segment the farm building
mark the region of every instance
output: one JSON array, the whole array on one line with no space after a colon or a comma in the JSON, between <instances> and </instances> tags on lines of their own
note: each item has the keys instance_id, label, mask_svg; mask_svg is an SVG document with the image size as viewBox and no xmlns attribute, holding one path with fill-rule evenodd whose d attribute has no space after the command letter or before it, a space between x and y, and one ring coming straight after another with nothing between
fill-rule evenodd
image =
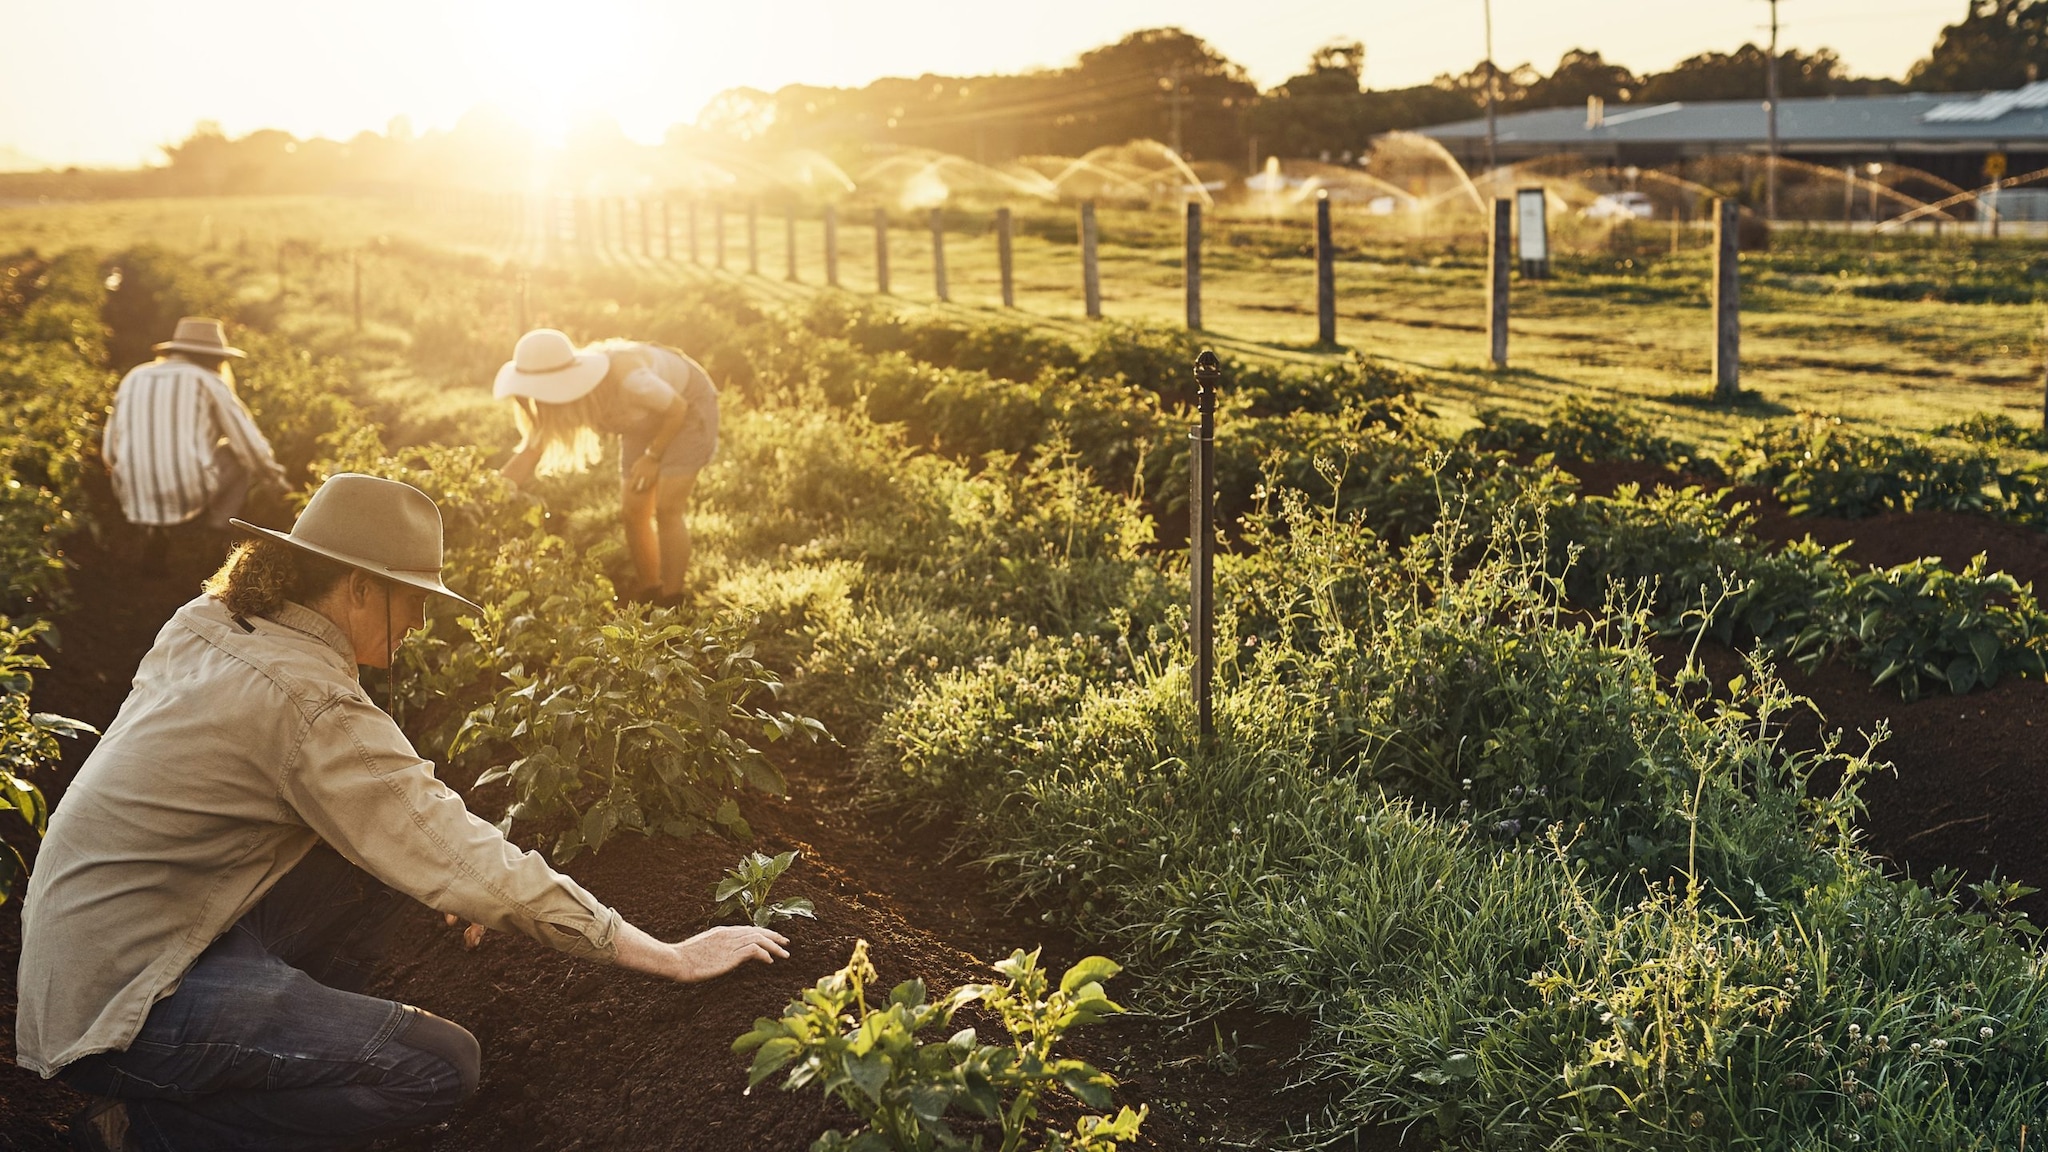
<instances>
[{"instance_id":1,"label":"farm building","mask_svg":"<svg viewBox=\"0 0 2048 1152\"><path fill-rule=\"evenodd\" d=\"M2048 167L2048 81L2009 91L1969 94L1908 93L1896 95L1786 99L1779 102L1779 154L1792 163L1781 179L1805 166L1861 173L1889 168L1927 176L1934 188L1978 188L1998 171L2016 177ZM1572 155L1590 163L1653 169L1684 175L1691 166L1725 167L1730 158L1761 157L1767 153L1767 114L1762 101L1685 102L1604 108L1595 99L1586 106L1502 114L1496 120L1496 157L1501 164ZM1444 146L1470 171L1486 164L1487 126L1483 117L1420 130ZM2048 195L2008 192L2000 211L2007 216L2035 216L2033 201Z\"/></svg>"}]
</instances>

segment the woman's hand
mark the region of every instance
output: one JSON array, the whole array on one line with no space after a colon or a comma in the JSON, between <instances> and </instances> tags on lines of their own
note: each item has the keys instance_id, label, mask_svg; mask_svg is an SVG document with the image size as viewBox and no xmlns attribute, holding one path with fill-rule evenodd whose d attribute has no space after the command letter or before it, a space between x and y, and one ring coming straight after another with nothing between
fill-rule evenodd
<instances>
[{"instance_id":1,"label":"woman's hand","mask_svg":"<svg viewBox=\"0 0 2048 1152\"><path fill-rule=\"evenodd\" d=\"M531 483L542 455L542 451L536 447L531 449L523 448L517 451L498 472L516 488L522 488Z\"/></svg>"},{"instance_id":2,"label":"woman's hand","mask_svg":"<svg viewBox=\"0 0 2048 1152\"><path fill-rule=\"evenodd\" d=\"M659 480L661 462L658 456L644 453L633 462L628 477L629 487L636 492L644 492L651 491Z\"/></svg>"}]
</instances>

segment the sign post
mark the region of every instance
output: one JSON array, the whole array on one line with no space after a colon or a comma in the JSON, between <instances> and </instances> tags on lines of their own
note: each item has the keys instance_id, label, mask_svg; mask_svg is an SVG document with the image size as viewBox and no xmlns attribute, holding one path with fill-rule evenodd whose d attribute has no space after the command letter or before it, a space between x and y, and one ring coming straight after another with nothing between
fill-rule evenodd
<instances>
[{"instance_id":1,"label":"sign post","mask_svg":"<svg viewBox=\"0 0 2048 1152\"><path fill-rule=\"evenodd\" d=\"M1547 206L1545 190L1540 187L1519 188L1516 193L1517 245L1521 277L1526 280L1544 280L1550 277L1550 266L1547 227Z\"/></svg>"}]
</instances>

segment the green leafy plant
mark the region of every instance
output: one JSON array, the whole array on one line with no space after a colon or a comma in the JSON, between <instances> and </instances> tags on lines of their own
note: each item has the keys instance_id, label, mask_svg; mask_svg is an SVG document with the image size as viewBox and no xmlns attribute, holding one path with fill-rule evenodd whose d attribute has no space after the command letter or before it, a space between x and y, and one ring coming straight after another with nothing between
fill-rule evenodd
<instances>
[{"instance_id":1,"label":"green leafy plant","mask_svg":"<svg viewBox=\"0 0 2048 1152\"><path fill-rule=\"evenodd\" d=\"M769 898L772 886L797 858L798 852L792 849L772 857L760 852L751 852L727 873L715 890L716 907L713 916L723 919L735 914L757 927L766 927L777 919L799 917L815 919L815 910L810 900L802 898L771 902Z\"/></svg>"},{"instance_id":2,"label":"green leafy plant","mask_svg":"<svg viewBox=\"0 0 2048 1152\"><path fill-rule=\"evenodd\" d=\"M995 966L1001 982L966 985L933 1001L921 979L906 980L891 991L885 1007L869 1005L866 989L878 977L861 940L844 968L821 979L777 1019L762 1018L733 1044L734 1053L754 1052L748 1090L789 1067L784 1090L816 1086L854 1112L862 1126L850 1133L830 1130L812 1145L813 1152L946 1152L984 1147L981 1135L963 1135L950 1117L955 1112L994 1124L1000 1133L999 1152L1022 1152L1036 1123L1040 1105L1050 1092L1063 1090L1091 1109L1107 1109L1115 1080L1085 1061L1055 1056L1053 1048L1067 1032L1124 1010L1108 999L1102 985L1121 969L1100 955L1082 959L1052 984L1037 951L1015 953ZM1122 1107L1115 1116L1083 1115L1071 1129L1044 1132L1036 1147L1046 1152L1111 1152L1136 1137L1147 1110ZM982 1044L974 1027L961 1028L942 1042L926 1042L919 1034L950 1027L957 1012L976 1002L998 1017L1010 1040L1008 1045Z\"/></svg>"},{"instance_id":3,"label":"green leafy plant","mask_svg":"<svg viewBox=\"0 0 2048 1152\"><path fill-rule=\"evenodd\" d=\"M739 810L738 793L747 788L780 795L785 781L750 739L825 738L824 727L813 719L763 707L780 682L754 659L750 646L720 627L679 624L672 613L656 613L652 619L622 614L607 622L557 624L557 648L529 672L525 659L501 670L508 686L470 714L450 744L450 755L494 757L508 749L517 757L481 772L477 784L509 783L516 797L499 826L509 831L515 821L566 818L550 852L564 863L585 848L597 849L619 828L687 837L715 826L743 838L751 833Z\"/></svg>"},{"instance_id":4,"label":"green leafy plant","mask_svg":"<svg viewBox=\"0 0 2048 1152\"><path fill-rule=\"evenodd\" d=\"M1806 412L1793 420L1763 426L1739 439L1725 457L1726 472L1738 483L1762 483L1771 486L1795 515L1822 515L1858 518L1883 512L1924 510L1983 511L1995 505L1986 488L1996 480L1996 460L1980 447L1958 452L1918 437L1867 434L1850 429L1841 419Z\"/></svg>"},{"instance_id":5,"label":"green leafy plant","mask_svg":"<svg viewBox=\"0 0 2048 1152\"><path fill-rule=\"evenodd\" d=\"M1621 460L1716 472L1710 461L1696 460L1693 448L1659 432L1652 423L1610 404L1596 402L1573 396L1556 403L1541 419L1535 421L1496 411L1481 412L1481 426L1466 434L1466 440L1479 448L1517 452L1552 453L1564 458L1585 461Z\"/></svg>"},{"instance_id":6,"label":"green leafy plant","mask_svg":"<svg viewBox=\"0 0 2048 1152\"><path fill-rule=\"evenodd\" d=\"M1841 652L1849 663L1872 673L1877 684L1893 683L1907 699L1917 699L1927 684L1942 686L1957 694L1995 685L2003 675L2048 675L2048 619L2029 591L2007 573L1987 571L1986 557L1979 553L1961 573L1951 572L1936 559L1921 559L1886 569L1869 569L1828 594L1815 628L1828 639L1827 648L1804 657L1810 666L1828 653Z\"/></svg>"},{"instance_id":7,"label":"green leafy plant","mask_svg":"<svg viewBox=\"0 0 2048 1152\"><path fill-rule=\"evenodd\" d=\"M46 831L48 804L31 776L59 759L58 739L97 732L82 722L30 709L34 670L48 667L43 658L28 648L48 627L41 621L19 628L0 615L0 812L14 812L38 838ZM0 903L10 896L14 882L28 870L21 854L13 845L2 842L8 855L0 860Z\"/></svg>"},{"instance_id":8,"label":"green leafy plant","mask_svg":"<svg viewBox=\"0 0 2048 1152\"><path fill-rule=\"evenodd\" d=\"M2048 436L2039 428L2026 428L2006 414L1985 412L1974 414L1954 423L1934 428L1934 435L1949 435L1974 442L2000 447L2036 450L2048 449Z\"/></svg>"}]
</instances>

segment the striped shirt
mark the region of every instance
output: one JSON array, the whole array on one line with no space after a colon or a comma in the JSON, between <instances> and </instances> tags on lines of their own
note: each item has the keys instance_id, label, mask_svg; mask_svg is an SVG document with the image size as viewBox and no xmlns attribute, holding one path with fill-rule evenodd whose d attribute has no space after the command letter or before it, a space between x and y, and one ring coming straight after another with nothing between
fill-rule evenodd
<instances>
[{"instance_id":1,"label":"striped shirt","mask_svg":"<svg viewBox=\"0 0 2048 1152\"><path fill-rule=\"evenodd\" d=\"M122 380L104 433L102 454L111 471L113 484L127 520L138 525L172 525L187 522L204 512L222 483L216 457L223 444L256 481L281 474L270 445L238 397L216 374L184 359L167 358L134 368Z\"/></svg>"}]
</instances>

